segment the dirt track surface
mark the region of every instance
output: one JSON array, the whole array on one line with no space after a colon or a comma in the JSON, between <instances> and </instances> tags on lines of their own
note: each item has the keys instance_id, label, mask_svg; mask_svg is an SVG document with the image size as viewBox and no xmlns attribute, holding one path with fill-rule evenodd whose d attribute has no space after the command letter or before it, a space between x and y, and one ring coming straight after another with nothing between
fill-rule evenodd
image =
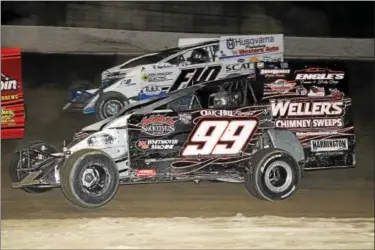
<instances>
[{"instance_id":1,"label":"dirt track surface","mask_svg":"<svg viewBox=\"0 0 375 250\"><path fill-rule=\"evenodd\" d=\"M268 215L296 217L374 217L374 186L373 177L374 171L373 150L372 118L357 111L356 115L357 127L357 168L353 169L313 172L306 173L301 188L294 197L288 200L274 203L255 200L248 195L243 184L209 183L196 184L192 183L125 186L120 187L116 197L111 203L104 207L96 210L83 210L75 207L66 200L59 189L43 194L30 194L11 188L7 170L10 155L21 141L2 141L1 177L2 195L2 219L28 219L49 218L53 219L70 218L95 217L206 217L233 216L240 212L245 216L257 216ZM62 146L62 140L70 140L73 133L92 121L91 117L85 117L81 114L61 114L61 108L64 103L65 92L61 91L45 90L27 90L26 99L28 109L27 134L26 140L40 139L48 141L58 146ZM367 105L358 101L355 107L359 110L365 110ZM365 99L368 94L363 92L361 98Z\"/></svg>"},{"instance_id":2,"label":"dirt track surface","mask_svg":"<svg viewBox=\"0 0 375 250\"><path fill-rule=\"evenodd\" d=\"M63 249L363 249L374 249L374 218L353 219L291 218L268 216L246 218L239 213L235 216L231 217L199 218L116 218L76 219L56 220L58 219L30 220L26 223L22 220L3 220L2 245L3 249L52 249L56 248Z\"/></svg>"}]
</instances>

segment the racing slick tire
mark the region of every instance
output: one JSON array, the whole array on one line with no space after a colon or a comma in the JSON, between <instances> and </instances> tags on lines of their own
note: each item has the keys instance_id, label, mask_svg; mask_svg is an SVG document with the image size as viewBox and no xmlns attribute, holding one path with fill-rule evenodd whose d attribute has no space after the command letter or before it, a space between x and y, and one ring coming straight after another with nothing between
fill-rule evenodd
<instances>
[{"instance_id":1,"label":"racing slick tire","mask_svg":"<svg viewBox=\"0 0 375 250\"><path fill-rule=\"evenodd\" d=\"M117 192L119 184L119 174L116 163L112 159L111 157L101 150L89 149L82 149L72 154L65 162L60 171L60 180L62 192L68 200L79 207L88 208L97 208L103 206L113 199Z\"/></svg>"},{"instance_id":2,"label":"racing slick tire","mask_svg":"<svg viewBox=\"0 0 375 250\"><path fill-rule=\"evenodd\" d=\"M115 115L124 107L128 105L129 105L129 101L125 96L120 93L112 91L108 92L105 92L101 94L99 98L95 104L96 114L96 120L99 121L103 120L107 118Z\"/></svg>"},{"instance_id":3,"label":"racing slick tire","mask_svg":"<svg viewBox=\"0 0 375 250\"><path fill-rule=\"evenodd\" d=\"M267 149L262 149L256 152L252 157L249 163L250 165L249 170L245 175L245 186L249 193L256 198L263 200L274 201L287 199L298 190L302 176L302 171L300 166L291 154L284 150L275 148L269 148Z\"/></svg>"},{"instance_id":4,"label":"racing slick tire","mask_svg":"<svg viewBox=\"0 0 375 250\"><path fill-rule=\"evenodd\" d=\"M9 172L10 178L13 183L19 182L24 177L21 175L26 173L18 170L20 170L19 161L21 160L19 155L17 151L26 148L33 148L45 146L45 150L41 150L47 153L54 153L58 152L56 148L53 146L42 141L33 141L21 145L12 156L10 161L9 168ZM31 193L43 193L52 189L54 188L34 187L22 187L21 189L26 192Z\"/></svg>"}]
</instances>

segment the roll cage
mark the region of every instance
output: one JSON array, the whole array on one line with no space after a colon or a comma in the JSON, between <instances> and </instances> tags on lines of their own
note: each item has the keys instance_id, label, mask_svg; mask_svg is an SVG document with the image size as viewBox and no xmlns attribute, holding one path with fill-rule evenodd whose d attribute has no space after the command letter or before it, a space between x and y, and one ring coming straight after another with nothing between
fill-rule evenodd
<instances>
[{"instance_id":1,"label":"roll cage","mask_svg":"<svg viewBox=\"0 0 375 250\"><path fill-rule=\"evenodd\" d=\"M140 114L147 114L152 112L155 110L170 109L176 112L192 111L198 109L205 109L212 108L209 102L209 96L215 94L225 94L228 98L238 93L240 96L239 101L233 104L222 108L229 109L234 109L248 105L257 104L262 93L257 93L252 85L256 82L254 78L249 78L248 74L201 83L187 88L170 92L165 95L166 96L152 98L144 101L136 103L125 108L114 117L122 116L129 113ZM185 103L186 109L181 109L181 101L184 105ZM186 105L186 101L189 103Z\"/></svg>"}]
</instances>

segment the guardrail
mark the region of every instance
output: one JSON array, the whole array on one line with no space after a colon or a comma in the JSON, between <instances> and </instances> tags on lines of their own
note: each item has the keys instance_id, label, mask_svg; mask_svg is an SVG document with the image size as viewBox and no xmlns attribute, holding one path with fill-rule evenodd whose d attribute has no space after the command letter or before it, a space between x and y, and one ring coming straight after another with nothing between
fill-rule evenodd
<instances>
[{"instance_id":1,"label":"guardrail","mask_svg":"<svg viewBox=\"0 0 375 250\"><path fill-rule=\"evenodd\" d=\"M116 54L129 55L135 55L162 50L169 47L176 47L179 38L215 38L221 35L214 34L178 33L123 30L65 27L27 26L21 26L3 25L1 28L1 43L2 47L19 47L26 52L54 53L75 54L101 54L112 55ZM321 59L371 61L374 61L374 39L331 38L293 37L285 36L284 41L285 59Z\"/></svg>"}]
</instances>

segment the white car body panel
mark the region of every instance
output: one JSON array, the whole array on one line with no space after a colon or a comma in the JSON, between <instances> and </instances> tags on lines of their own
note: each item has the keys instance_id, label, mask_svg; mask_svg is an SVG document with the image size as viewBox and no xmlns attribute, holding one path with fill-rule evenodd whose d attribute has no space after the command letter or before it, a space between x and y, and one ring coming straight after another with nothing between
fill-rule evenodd
<instances>
[{"instance_id":1,"label":"white car body panel","mask_svg":"<svg viewBox=\"0 0 375 250\"><path fill-rule=\"evenodd\" d=\"M152 56L158 54L156 53L150 53L148 54L142 55L131 59L119 65L117 65L106 70L102 72L102 79L105 79L106 75L109 73L119 72L124 73L131 71L134 67L125 68L121 69L123 67L137 60L147 57Z\"/></svg>"},{"instance_id":2,"label":"white car body panel","mask_svg":"<svg viewBox=\"0 0 375 250\"><path fill-rule=\"evenodd\" d=\"M126 127L128 119L133 114L128 114L123 116L118 117L112 121L107 124L108 120L103 120L96 123L90 125L82 129L81 132L98 131L91 134L82 140L70 147L65 149L69 151L71 154L80 150L88 148L104 150L103 151L112 157L111 158L115 160L126 157L129 149L128 144L128 136ZM96 137L100 137L102 135L110 135L115 141L111 147L105 144L101 144L90 146L89 143L90 138ZM128 169L127 161L122 161L117 163L121 178L125 177L129 174L125 171ZM157 113L174 112L168 109L169 110L156 110L152 113ZM99 129L105 124L106 124L101 130Z\"/></svg>"},{"instance_id":3,"label":"white car body panel","mask_svg":"<svg viewBox=\"0 0 375 250\"><path fill-rule=\"evenodd\" d=\"M103 150L106 153L111 156L111 158L115 160L125 156L127 156L128 150L127 131L126 129L127 121L131 114L126 115L118 117L114 121L110 122L101 130L99 129L108 121L106 120L100 121L96 123L90 125L86 127L81 130L82 132L91 131L99 131L89 135L89 136L70 147L65 149L73 153L80 150L88 148L97 149ZM89 140L94 137L99 137L102 135L110 135L115 141L112 146L107 146L109 145L99 143L96 145L89 145ZM128 173L125 171L128 167L126 161L117 163L118 168L120 172L120 177L125 177Z\"/></svg>"}]
</instances>

